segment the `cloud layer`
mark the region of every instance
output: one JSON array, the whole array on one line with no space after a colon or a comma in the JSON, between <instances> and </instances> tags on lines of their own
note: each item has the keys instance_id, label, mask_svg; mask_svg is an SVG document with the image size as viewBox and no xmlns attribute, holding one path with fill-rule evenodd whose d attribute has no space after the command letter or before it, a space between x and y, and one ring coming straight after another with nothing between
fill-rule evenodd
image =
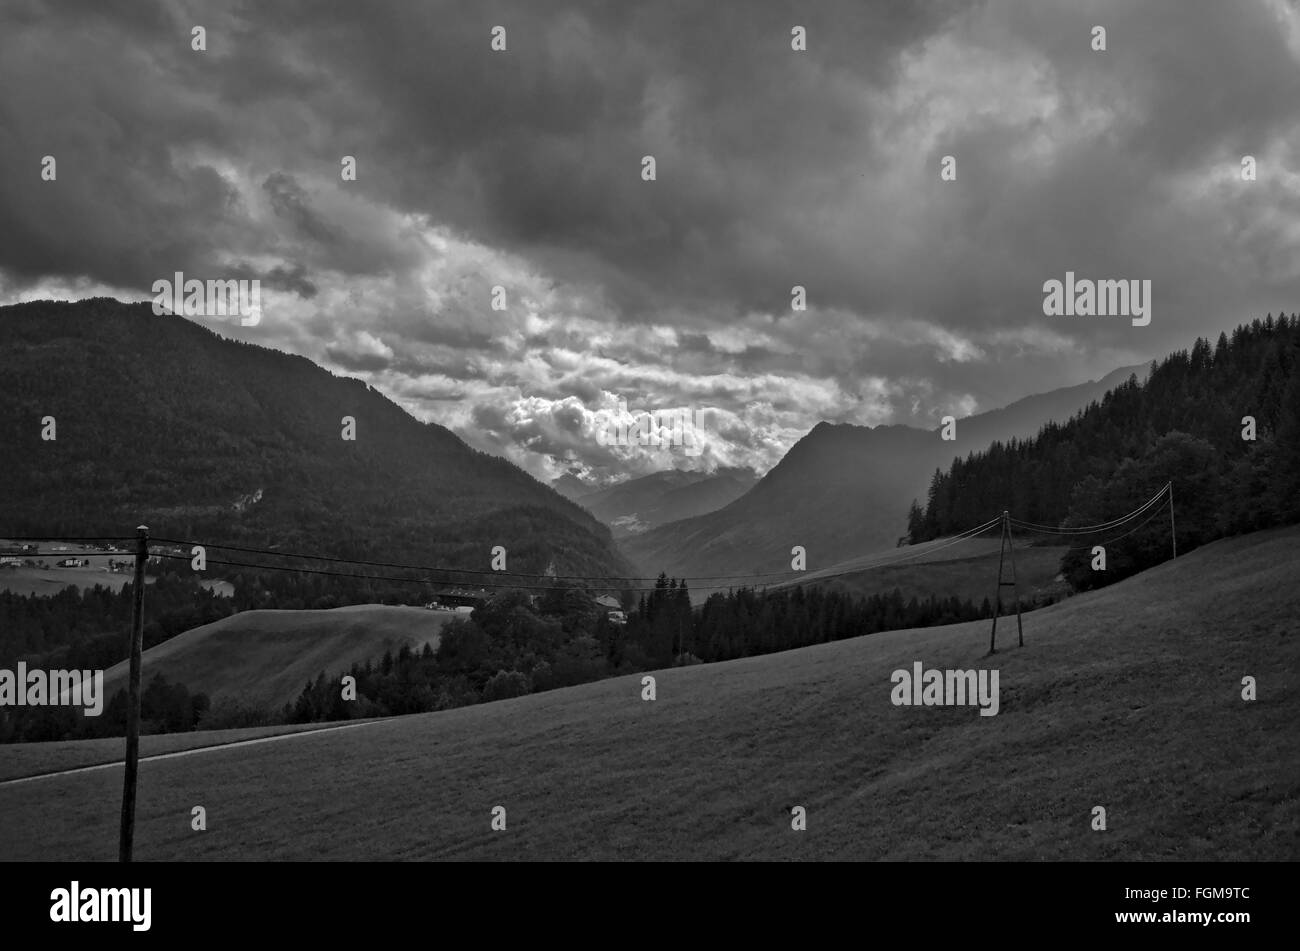
<instances>
[{"instance_id":1,"label":"cloud layer","mask_svg":"<svg viewBox=\"0 0 1300 951\"><path fill-rule=\"evenodd\" d=\"M0 16L0 300L111 294L145 300L158 277L259 277L265 317L256 328L212 320L227 335L294 351L381 387L408 408L545 477L567 468L601 480L673 466L770 465L818 420L922 424L1097 376L1282 306L1294 310L1300 276L1300 14L1289 0L1118 3L1017 0L983 3L506 3L226 4L15 0ZM1139 329L1123 319L1044 317L1042 284L1065 275L1152 280L1153 322ZM710 411L703 455L597 443L599 419L623 400L632 412L684 407ZM493 26L506 27L506 52L489 48ZM806 28L807 52L790 49L793 26ZM791 310L792 286L806 287L807 310ZM57 180L40 180L44 156L56 157ZM341 180L342 157L356 157L356 181ZM1256 158L1257 181L1241 180L1244 155ZM655 156L657 180L642 180L642 156ZM942 157L955 158L956 180L940 180ZM193 27L205 28L207 50L191 49ZM1106 51L1092 49L1095 25L1106 27Z\"/></svg>"}]
</instances>

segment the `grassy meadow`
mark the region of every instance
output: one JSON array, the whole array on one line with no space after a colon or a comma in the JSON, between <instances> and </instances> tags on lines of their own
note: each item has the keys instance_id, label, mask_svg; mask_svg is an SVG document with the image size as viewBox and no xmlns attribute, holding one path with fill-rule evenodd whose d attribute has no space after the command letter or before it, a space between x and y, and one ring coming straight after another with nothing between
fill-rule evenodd
<instances>
[{"instance_id":1,"label":"grassy meadow","mask_svg":"<svg viewBox=\"0 0 1300 951\"><path fill-rule=\"evenodd\" d=\"M1027 614L1025 648L1014 647L1014 624L1000 628L1000 651L987 658L987 622L890 632L754 658L657 672L657 700L641 700L640 674L491 704L373 722L360 728L141 764L136 839L137 860L548 859L1103 860L1300 859L1300 752L1299 527L1219 541L1110 587ZM113 860L122 772L106 769L0 787L0 859ZM1000 672L1000 714L982 718L975 707L892 706L890 674L916 661L930 668L994 668ZM190 831L190 809L206 807L208 831ZM791 831L790 809L807 807L807 832ZM492 808L507 808L507 830L490 830ZM1257 678L1258 700L1243 702L1241 680ZM1107 831L1092 831L1092 809L1107 809Z\"/></svg>"},{"instance_id":2,"label":"grassy meadow","mask_svg":"<svg viewBox=\"0 0 1300 951\"><path fill-rule=\"evenodd\" d=\"M441 627L456 615L450 611L433 611L415 607L370 604L322 610L256 610L242 612L190 630L143 652L143 682L160 672L170 681L184 683L191 692L206 692L212 697L237 696L252 704L277 709L296 698L308 680L314 679L323 670L332 675L406 645L419 652L427 644L436 649ZM130 665L125 660L105 671L106 696L125 686Z\"/></svg>"}]
</instances>

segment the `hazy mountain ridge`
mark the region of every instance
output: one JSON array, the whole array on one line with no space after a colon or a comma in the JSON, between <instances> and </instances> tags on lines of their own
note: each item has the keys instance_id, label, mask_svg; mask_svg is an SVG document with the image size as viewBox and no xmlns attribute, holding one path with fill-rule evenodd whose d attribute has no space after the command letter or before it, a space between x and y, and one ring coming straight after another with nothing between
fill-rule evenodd
<instances>
[{"instance_id":1,"label":"hazy mountain ridge","mask_svg":"<svg viewBox=\"0 0 1300 951\"><path fill-rule=\"evenodd\" d=\"M723 508L700 517L681 520L618 542L641 572L693 577L727 575L751 571L788 572L794 545L805 547L810 570L895 544L907 531L907 508L912 499L922 499L934 470L997 439L1030 437L1050 420L1068 418L1132 375L1145 376L1145 366L1118 369L1099 380L1023 398L1003 408L957 420L955 441L942 441L939 429L928 431L905 425L862 426L821 422L812 429L749 492Z\"/></svg>"},{"instance_id":2,"label":"hazy mountain ridge","mask_svg":"<svg viewBox=\"0 0 1300 951\"><path fill-rule=\"evenodd\" d=\"M741 467L729 468L723 467L711 473L672 469L654 473L605 487L590 489L572 498L613 529L615 538L636 534L665 523L708 513L728 504L756 485L758 477L751 469ZM551 483L559 490L574 491L573 482L580 481L567 474Z\"/></svg>"}]
</instances>

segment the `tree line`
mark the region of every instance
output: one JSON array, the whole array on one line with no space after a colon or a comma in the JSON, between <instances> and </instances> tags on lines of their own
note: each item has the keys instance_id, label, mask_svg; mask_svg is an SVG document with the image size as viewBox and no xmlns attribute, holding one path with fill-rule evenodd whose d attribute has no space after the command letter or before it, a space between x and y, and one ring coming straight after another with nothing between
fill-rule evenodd
<instances>
[{"instance_id":1,"label":"tree line","mask_svg":"<svg viewBox=\"0 0 1300 951\"><path fill-rule=\"evenodd\" d=\"M424 712L513 697L645 670L765 654L893 629L931 626L992 617L988 598L979 605L953 597L903 598L899 590L863 597L821 588L762 591L746 588L711 595L698 609L691 606L688 583L660 575L651 591L640 595L625 624L613 624L585 590L573 586L535 599L520 590L498 596L466 618L453 620L443 629L438 646L415 651L406 646L345 671L321 672L279 714L279 719L295 723ZM356 699L344 697L343 677L351 677Z\"/></svg>"},{"instance_id":2,"label":"tree line","mask_svg":"<svg viewBox=\"0 0 1300 951\"><path fill-rule=\"evenodd\" d=\"M11 667L19 658L44 667L67 669L106 668L128 657L134 583L129 581L116 591L100 584L85 589L70 585L54 595L40 596L0 590L0 666ZM144 602L143 640L146 649L185 631L235 613L238 604L204 587L196 577L150 567L154 582L148 585Z\"/></svg>"},{"instance_id":3,"label":"tree line","mask_svg":"<svg viewBox=\"0 0 1300 951\"><path fill-rule=\"evenodd\" d=\"M914 501L909 512L909 541L915 543L964 531L1007 509L1022 521L1068 528L1101 524L1136 509L1168 482L1173 485L1179 553L1224 536L1300 521L1300 318L1270 315L1221 334L1213 346L1205 338L1153 365L1145 383L1131 378L1063 423L1047 423L1033 439L998 442L934 473L924 507ZM1172 552L1167 510L1162 518L1108 532L1077 536L1062 562L1062 572L1076 590L1112 583L1169 558ZM1091 570L1092 545L1107 546L1107 571Z\"/></svg>"},{"instance_id":4,"label":"tree line","mask_svg":"<svg viewBox=\"0 0 1300 951\"><path fill-rule=\"evenodd\" d=\"M651 592L641 594L624 625L609 621L605 609L581 586L565 586L534 596L520 589L503 592L465 618L454 618L443 628L436 648L405 646L344 670L322 671L290 703L277 710L258 708L237 699L209 697L158 675L149 681L142 698L142 733L152 733L350 719L426 712L514 697L646 670L764 654L902 627L921 627L991 617L990 603L937 597L904 599L898 590L863 598L832 590L796 588L764 592L746 588L715 594L692 610L687 582L660 576ZM124 732L126 697L121 689L107 703L102 716L90 719L71 707L37 707L0 711L0 743L119 736ZM353 678L345 698L344 676Z\"/></svg>"}]
</instances>

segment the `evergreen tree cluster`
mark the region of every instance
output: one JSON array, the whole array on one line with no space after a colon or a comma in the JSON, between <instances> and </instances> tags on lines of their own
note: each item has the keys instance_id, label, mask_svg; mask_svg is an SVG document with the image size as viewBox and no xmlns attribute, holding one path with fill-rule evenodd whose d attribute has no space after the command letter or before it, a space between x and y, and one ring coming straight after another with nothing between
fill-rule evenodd
<instances>
[{"instance_id":1,"label":"evergreen tree cluster","mask_svg":"<svg viewBox=\"0 0 1300 951\"><path fill-rule=\"evenodd\" d=\"M862 597L820 587L797 587L767 592L746 589L710 596L697 614L687 642L690 653L707 662L781 651L889 630L950 624L990 617L993 613L987 599L979 606L954 596L905 599L899 590Z\"/></svg>"},{"instance_id":2,"label":"evergreen tree cluster","mask_svg":"<svg viewBox=\"0 0 1300 951\"><path fill-rule=\"evenodd\" d=\"M1065 528L1103 524L1136 509L1168 483L1173 485L1179 553L1220 537L1300 521L1300 317L1270 316L1221 335L1213 347L1206 338L1154 365L1145 384L1132 377L1064 423L1049 423L1032 439L993 443L987 450L956 459L948 471L935 471L924 507L914 502L909 512L909 540L914 543L965 531L1006 510L1021 521ZM1127 524L1114 531L1074 536L1074 547L1063 557L1062 570L1076 590L1113 582L1171 556L1168 509L1160 509L1163 517ZM1091 546L1110 542L1106 572L1090 570ZM1256 439L1242 438L1247 415L1255 419Z\"/></svg>"},{"instance_id":3,"label":"evergreen tree cluster","mask_svg":"<svg viewBox=\"0 0 1300 951\"><path fill-rule=\"evenodd\" d=\"M65 705L19 706L0 706L0 743L36 742L121 737L126 731L127 695L125 689L120 689L107 700L99 716L86 716L81 707ZM209 698L205 693L191 693L184 684L171 682L158 673L141 689L141 735L190 731L199 728L220 728L208 722Z\"/></svg>"},{"instance_id":4,"label":"evergreen tree cluster","mask_svg":"<svg viewBox=\"0 0 1300 951\"><path fill-rule=\"evenodd\" d=\"M0 590L0 667L11 667L20 658L44 667L67 669L103 669L127 658L132 611L133 582L128 582L118 592L101 585L83 589L71 585L57 594L44 596L21 594ZM147 588L144 603L143 643L146 649L194 627L215 621L234 613L237 605L202 586L197 579L164 570Z\"/></svg>"},{"instance_id":5,"label":"evergreen tree cluster","mask_svg":"<svg viewBox=\"0 0 1300 951\"><path fill-rule=\"evenodd\" d=\"M331 676L322 671L281 714L287 722L308 722L423 712L512 697L644 670L765 654L891 629L940 625L992 616L987 598L981 606L954 597L905 600L898 590L865 598L819 588L769 592L746 589L714 594L698 609L692 610L687 582L660 576L651 592L642 595L624 625L611 623L586 592L577 587L549 592L536 600L517 590L495 598L469 618L452 620L443 630L438 647L414 651L407 647ZM343 698L343 675L355 678L356 700Z\"/></svg>"}]
</instances>

